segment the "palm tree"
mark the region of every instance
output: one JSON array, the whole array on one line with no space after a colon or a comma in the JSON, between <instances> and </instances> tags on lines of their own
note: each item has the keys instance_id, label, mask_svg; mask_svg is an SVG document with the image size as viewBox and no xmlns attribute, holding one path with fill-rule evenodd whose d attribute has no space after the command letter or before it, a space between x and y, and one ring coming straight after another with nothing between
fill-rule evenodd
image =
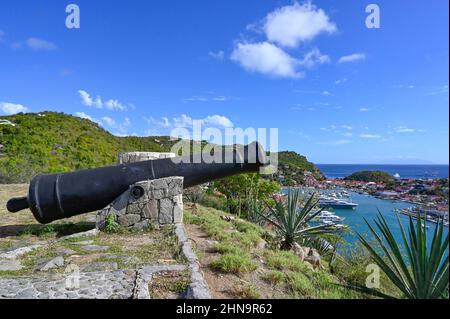
<instances>
[{"instance_id":1,"label":"palm tree","mask_svg":"<svg viewBox=\"0 0 450 319\"><path fill-rule=\"evenodd\" d=\"M375 250L364 237L358 234L359 239L363 245L367 248L376 264L379 266L389 279L403 294L406 298L415 299L427 299L448 298L449 280L449 259L448 255L449 243L449 236L443 237L443 230L444 226L442 221L439 222L435 229L430 248L428 248L428 241L426 227L426 222L421 220L420 214L418 214L416 226L411 216L409 218L409 227L407 235L398 216L397 217L402 236L405 254L403 254L390 229L384 217L380 212L375 221L376 226L381 233L380 236L366 220L366 222L378 245L381 251ZM384 295L384 297L392 297L390 296Z\"/></svg>"},{"instance_id":2,"label":"palm tree","mask_svg":"<svg viewBox=\"0 0 450 319\"><path fill-rule=\"evenodd\" d=\"M274 207L267 203L268 213L259 212L265 220L276 228L282 240L281 248L287 250L291 249L296 241L301 241L306 238L313 238L321 234L326 234L334 232L334 228L328 225L312 226L309 224L314 218L320 214L322 210L315 209L318 202L313 194L301 208L299 198L300 193L299 190L289 190L287 205L284 204L280 201L275 200L276 203Z\"/></svg>"}]
</instances>

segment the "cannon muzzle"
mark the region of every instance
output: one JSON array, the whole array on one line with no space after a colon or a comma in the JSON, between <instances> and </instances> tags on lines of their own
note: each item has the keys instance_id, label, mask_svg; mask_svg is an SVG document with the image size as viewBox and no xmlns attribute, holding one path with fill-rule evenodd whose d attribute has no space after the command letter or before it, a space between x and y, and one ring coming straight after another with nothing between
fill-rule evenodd
<instances>
[{"instance_id":1,"label":"cannon muzzle","mask_svg":"<svg viewBox=\"0 0 450 319\"><path fill-rule=\"evenodd\" d=\"M41 223L46 224L56 220L62 219L102 209L113 201L135 183L146 180L151 180L173 176L179 176L184 177L184 187L186 188L233 175L243 173L257 172L259 168L268 164L266 160L265 152L259 143L255 142L244 147L239 147L209 156L205 156L201 154L191 156L171 158L105 167L66 173L46 175L38 175L31 181L27 197L10 199L7 204L8 211L15 212L28 208L32 211L35 218Z\"/></svg>"}]
</instances>

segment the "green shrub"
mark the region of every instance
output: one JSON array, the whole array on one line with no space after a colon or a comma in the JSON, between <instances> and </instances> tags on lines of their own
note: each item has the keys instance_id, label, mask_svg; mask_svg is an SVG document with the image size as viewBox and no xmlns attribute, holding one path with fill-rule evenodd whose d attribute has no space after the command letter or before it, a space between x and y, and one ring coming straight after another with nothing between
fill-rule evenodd
<instances>
[{"instance_id":1,"label":"green shrub","mask_svg":"<svg viewBox=\"0 0 450 319\"><path fill-rule=\"evenodd\" d=\"M291 272L287 274L287 282L295 297L300 298L313 298L316 291L316 289L308 277L301 273L297 272Z\"/></svg>"},{"instance_id":2,"label":"green shrub","mask_svg":"<svg viewBox=\"0 0 450 319\"><path fill-rule=\"evenodd\" d=\"M257 267L256 263L252 261L249 255L244 253L236 254L238 253L227 253L210 263L211 268L217 270L229 273L244 273L254 271Z\"/></svg>"},{"instance_id":3,"label":"green shrub","mask_svg":"<svg viewBox=\"0 0 450 319\"><path fill-rule=\"evenodd\" d=\"M290 270L297 271L306 269L306 267L302 261L293 252L289 251L270 251L266 253L266 258L267 266L272 269L283 270Z\"/></svg>"},{"instance_id":4,"label":"green shrub","mask_svg":"<svg viewBox=\"0 0 450 319\"><path fill-rule=\"evenodd\" d=\"M278 285L284 282L285 278L286 277L284 273L280 271L269 271L265 273L264 273L262 277L265 280L274 285Z\"/></svg>"},{"instance_id":5,"label":"green shrub","mask_svg":"<svg viewBox=\"0 0 450 319\"><path fill-rule=\"evenodd\" d=\"M241 298L246 299L257 299L261 298L261 295L256 287L252 285L246 285L243 287L238 288L237 293Z\"/></svg>"},{"instance_id":6,"label":"green shrub","mask_svg":"<svg viewBox=\"0 0 450 319\"><path fill-rule=\"evenodd\" d=\"M105 231L109 233L115 233L119 231L120 230L120 226L117 222L116 220L116 216L112 214L108 214L105 219Z\"/></svg>"}]
</instances>

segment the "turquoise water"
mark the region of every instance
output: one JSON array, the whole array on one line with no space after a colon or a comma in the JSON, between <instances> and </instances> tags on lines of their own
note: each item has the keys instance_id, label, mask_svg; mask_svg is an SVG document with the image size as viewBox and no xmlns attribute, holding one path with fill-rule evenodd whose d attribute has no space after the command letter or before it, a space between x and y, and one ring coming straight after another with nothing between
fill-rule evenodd
<instances>
[{"instance_id":1,"label":"turquoise water","mask_svg":"<svg viewBox=\"0 0 450 319\"><path fill-rule=\"evenodd\" d=\"M342 223L349 226L351 231L343 235L344 239L349 243L348 247L342 247L343 250L351 249L358 241L356 233L365 234L370 237L370 231L364 220L364 217L377 230L373 222L375 220L379 210L386 220L395 238L399 244L403 243L400 227L397 219L397 215L394 211L394 209L400 209L414 206L411 204L398 201L382 200L369 195L362 195L354 192L350 192L350 200L360 205L354 210L347 210L337 209L331 210L337 215L346 219ZM409 225L409 216L399 214L399 217L406 232ZM436 224L429 222L426 224L429 226L427 233L430 239L430 244L436 225ZM446 236L448 233L448 227L443 228Z\"/></svg>"},{"instance_id":2,"label":"turquoise water","mask_svg":"<svg viewBox=\"0 0 450 319\"><path fill-rule=\"evenodd\" d=\"M370 230L364 220L364 218L376 229L374 221L380 211L386 220L397 242L403 246L403 241L400 228L398 223L397 216L393 209L400 209L414 206L415 205L399 201L382 200L369 195L364 195L353 192L349 192L351 201L360 205L355 210L335 209L327 209L346 219L341 223L348 226L350 231L344 232L342 236L348 244L339 248L340 252L345 254L352 250L359 241L356 232L366 236L368 239L372 238ZM409 216L399 214L399 217L406 232L409 225ZM427 224L429 227L427 231L430 245L436 224L429 222ZM444 227L444 234L448 235L448 227Z\"/></svg>"},{"instance_id":3,"label":"turquoise water","mask_svg":"<svg viewBox=\"0 0 450 319\"><path fill-rule=\"evenodd\" d=\"M317 166L329 179L344 178L355 172L370 170L378 170L386 172L391 175L399 174L401 178L428 179L449 178L449 165L379 165L361 164L357 165L353 164L318 164Z\"/></svg>"}]
</instances>

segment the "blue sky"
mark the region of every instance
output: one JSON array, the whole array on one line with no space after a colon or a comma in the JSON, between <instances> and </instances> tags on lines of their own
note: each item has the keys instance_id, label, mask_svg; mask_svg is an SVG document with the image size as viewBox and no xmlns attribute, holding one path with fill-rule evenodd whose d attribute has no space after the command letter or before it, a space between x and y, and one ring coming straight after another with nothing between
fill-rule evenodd
<instances>
[{"instance_id":1,"label":"blue sky","mask_svg":"<svg viewBox=\"0 0 450 319\"><path fill-rule=\"evenodd\" d=\"M449 163L448 24L448 0L438 0L425 2L401 0L343 1L314 1L308 5L302 2L266 0L102 1L73 0L81 9L81 29L67 29L65 25L67 0L4 1L0 2L0 115L21 111L40 112L45 110L58 111L91 118L116 135L140 135L169 134L172 127L185 125L196 118L213 127L279 128L279 148L297 151L317 163ZM368 29L365 24L367 14L364 9L371 2L380 7L381 25L380 29Z\"/></svg>"}]
</instances>

